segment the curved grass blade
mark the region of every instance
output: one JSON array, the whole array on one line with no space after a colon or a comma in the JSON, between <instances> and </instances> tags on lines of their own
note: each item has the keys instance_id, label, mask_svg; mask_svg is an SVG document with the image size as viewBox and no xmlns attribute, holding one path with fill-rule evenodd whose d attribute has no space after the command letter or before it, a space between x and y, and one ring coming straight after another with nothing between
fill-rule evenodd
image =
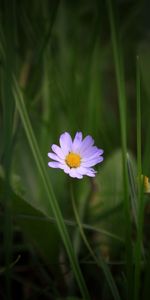
<instances>
[{"instance_id":1,"label":"curved grass blade","mask_svg":"<svg viewBox=\"0 0 150 300\"><path fill-rule=\"evenodd\" d=\"M15 78L14 79L13 84L13 88L14 96L19 113L26 133L28 141L32 151L37 167L39 171L48 196L49 202L53 212L56 219L57 224L59 232L65 246L66 251L68 255L74 274L82 295L84 299L88 300L90 299L88 291L83 277L78 263L77 258L74 253L74 252L68 232L65 224L59 207L52 187L46 170L45 165L38 146L37 141L32 128L28 115L24 102L23 96Z\"/></svg>"},{"instance_id":2,"label":"curved grass blade","mask_svg":"<svg viewBox=\"0 0 150 300\"><path fill-rule=\"evenodd\" d=\"M137 193L137 187L136 185L138 185L137 178L135 178L135 174L134 173L133 168L129 154L127 154L127 165L128 171L129 183L131 199L131 204L133 216L137 231L138 229L138 216L139 210L138 206L139 202L139 197ZM144 250L144 246L141 240L141 249L143 257L144 259L145 255ZM140 184L142 184L141 175L140 177ZM136 183L137 181L137 184Z\"/></svg>"},{"instance_id":3,"label":"curved grass blade","mask_svg":"<svg viewBox=\"0 0 150 300\"><path fill-rule=\"evenodd\" d=\"M142 243L143 229L144 209L144 198L143 183L141 179L142 169L141 145L141 95L140 88L141 84L140 80L139 59L138 57L137 60L137 78L136 82L137 86L137 135L137 157L138 175L138 179L137 198L138 202L137 221L137 238L135 246L135 263L134 284L134 300L138 300L140 295L139 290L140 292L140 280L141 266L141 262L140 264L142 251L145 248L141 247Z\"/></svg>"},{"instance_id":4,"label":"curved grass blade","mask_svg":"<svg viewBox=\"0 0 150 300\"><path fill-rule=\"evenodd\" d=\"M112 233L107 231L107 230L97 228L84 223L81 223L82 228L87 230L90 231L96 232L109 237L110 238L114 239L120 242L120 243L124 243L124 240L122 239L118 236ZM56 223L56 219L53 217L47 216L49 217L43 217L31 215L20 214L16 214L15 217L16 218L22 219L37 220L45 222ZM77 222L71 220L65 219L63 219L65 224L69 226L74 227L78 226Z\"/></svg>"},{"instance_id":5,"label":"curved grass blade","mask_svg":"<svg viewBox=\"0 0 150 300\"><path fill-rule=\"evenodd\" d=\"M9 267L11 269L12 268L17 264L21 257L21 255L18 255L18 256L15 261L12 262ZM0 267L0 275L5 272L6 272L7 268L6 267L2 267L1 269Z\"/></svg>"},{"instance_id":6,"label":"curved grass blade","mask_svg":"<svg viewBox=\"0 0 150 300\"><path fill-rule=\"evenodd\" d=\"M127 154L127 167L128 171L129 185L130 189L131 203L132 210L134 221L137 228L138 216L138 208L137 193L137 189L135 181L135 178L132 165L131 160L129 154Z\"/></svg>"},{"instance_id":7,"label":"curved grass blade","mask_svg":"<svg viewBox=\"0 0 150 300\"><path fill-rule=\"evenodd\" d=\"M107 265L102 258L97 258L96 254L95 254L90 245L84 233L84 232L77 209L75 203L73 193L71 195L73 208L75 216L79 229L82 239L86 246L89 251L89 252L94 260L100 268L102 268L103 271L107 281L109 287L113 296L114 300L121 300L118 290L111 273L108 266Z\"/></svg>"},{"instance_id":8,"label":"curved grass blade","mask_svg":"<svg viewBox=\"0 0 150 300\"><path fill-rule=\"evenodd\" d=\"M127 296L128 299L132 298L133 289L132 280L133 269L132 266L132 249L131 230L130 207L130 203L128 187L128 177L126 157L127 150L126 117L127 117L126 112L126 102L125 81L123 68L122 57L122 53L119 39L115 22L113 8L112 3L114 2L111 0L107 0L108 13L109 17L111 31L111 35L113 50L115 66L117 86L118 92L118 99L120 119L121 138L122 150L123 175L124 198L124 211L126 222L125 221L126 231L126 244L127 274L127 279L128 283Z\"/></svg>"}]
</instances>

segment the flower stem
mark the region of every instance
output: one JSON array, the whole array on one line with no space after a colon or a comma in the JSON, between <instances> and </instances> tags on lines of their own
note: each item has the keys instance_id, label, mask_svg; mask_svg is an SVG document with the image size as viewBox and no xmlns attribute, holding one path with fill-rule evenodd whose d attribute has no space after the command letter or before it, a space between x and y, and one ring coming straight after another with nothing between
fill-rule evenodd
<instances>
[{"instance_id":1,"label":"flower stem","mask_svg":"<svg viewBox=\"0 0 150 300\"><path fill-rule=\"evenodd\" d=\"M85 245L89 251L90 254L99 267L102 268L103 271L107 281L109 287L112 293L114 299L116 300L120 300L120 296L118 290L111 273L109 269L109 268L101 257L100 255L99 259L92 249L87 239L85 234L81 223L80 218L78 211L76 207L73 191L73 189L71 189L71 197L73 210L75 215L76 221L78 225L81 236Z\"/></svg>"}]
</instances>

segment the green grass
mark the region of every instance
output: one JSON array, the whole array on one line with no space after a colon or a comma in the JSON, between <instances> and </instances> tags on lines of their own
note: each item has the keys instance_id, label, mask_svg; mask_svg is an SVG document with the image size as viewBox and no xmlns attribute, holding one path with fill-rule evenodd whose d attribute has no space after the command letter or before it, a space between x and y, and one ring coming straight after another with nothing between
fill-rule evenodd
<instances>
[{"instance_id":1,"label":"green grass","mask_svg":"<svg viewBox=\"0 0 150 300\"><path fill-rule=\"evenodd\" d=\"M141 87L140 73L139 56L137 59L137 104L136 102L137 108L137 160L138 180L137 178L138 183L137 208L138 206L137 215L137 239L135 247L135 272L134 293L134 299L139 299L139 293L141 285L140 284L141 262L142 254L143 246L142 248L143 231L144 211L144 197L143 193L144 193L143 187L143 183L141 178L142 170L142 163L141 142Z\"/></svg>"},{"instance_id":2,"label":"green grass","mask_svg":"<svg viewBox=\"0 0 150 300\"><path fill-rule=\"evenodd\" d=\"M69 2L65 1L20 1L11 0L0 3L0 100L0 133L1 137L0 154L1 159L0 172L0 277L0 299L14 300L14 289L21 290L20 299L25 300L25 290L29 285L28 274L31 273L29 298L36 299L42 295L43 299L70 300L102 299L107 300L116 299L131 300L148 299L146 295L150 295L149 282L149 194L145 193L140 174L150 176L149 163L150 140L149 101L150 94L149 83L149 48L141 15L146 13L146 8L138 2L134 4L108 0L104 1ZM95 140L95 144L104 150L104 162L97 167L98 174L92 181L87 178L73 181L75 201L71 202L69 177L60 170L50 169L47 165L48 161L47 154L52 144L58 143L60 134L67 131L73 136L78 131L82 131L84 136L91 134ZM140 37L143 32L143 41Z\"/></svg>"},{"instance_id":3,"label":"green grass","mask_svg":"<svg viewBox=\"0 0 150 300\"><path fill-rule=\"evenodd\" d=\"M57 199L52 188L50 180L49 180L44 162L40 153L38 145L32 129L30 121L28 117L28 114L25 107L23 98L18 86L14 77L14 97L16 101L16 104L20 114L27 136L33 155L37 165L38 171L39 171L44 184L44 186L48 195L49 202L56 220L59 232L65 246L75 277L80 289L81 293L83 297L84 298L88 300L89 298L88 290L87 289L76 257L73 250L72 246L65 223L62 216L60 208L59 208Z\"/></svg>"},{"instance_id":4,"label":"green grass","mask_svg":"<svg viewBox=\"0 0 150 300\"><path fill-rule=\"evenodd\" d=\"M106 280L111 291L113 298L114 299L119 300L121 299L117 288L115 283L108 266L107 265L103 260L100 255L98 259L97 257L89 243L87 239L81 224L80 217L78 213L75 201L73 192L73 188L71 189L71 193L72 203L73 209L77 223L79 227L79 231L84 242L91 256L96 263L100 268L102 268L104 274L106 278Z\"/></svg>"},{"instance_id":5,"label":"green grass","mask_svg":"<svg viewBox=\"0 0 150 300\"><path fill-rule=\"evenodd\" d=\"M126 94L125 83L123 63L122 55L121 42L117 33L114 19L112 3L108 0L108 9L110 22L112 41L114 57L115 67L116 73L116 77L118 92L118 101L120 117L120 128L121 138L122 152L122 156L124 187L124 206L125 210L126 230L126 237L125 235L126 243L126 248L127 270L127 278L128 282L127 297L130 299L132 296L132 276L133 272L132 263L132 251L131 232L130 205L128 186L127 159L126 161L127 147L127 105Z\"/></svg>"}]
</instances>

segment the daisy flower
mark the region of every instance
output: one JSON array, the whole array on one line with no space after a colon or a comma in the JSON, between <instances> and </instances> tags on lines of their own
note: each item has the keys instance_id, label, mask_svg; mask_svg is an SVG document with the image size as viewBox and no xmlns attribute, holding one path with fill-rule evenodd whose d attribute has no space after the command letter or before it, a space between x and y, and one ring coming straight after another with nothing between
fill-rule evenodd
<instances>
[{"instance_id":1,"label":"daisy flower","mask_svg":"<svg viewBox=\"0 0 150 300\"><path fill-rule=\"evenodd\" d=\"M61 135L59 140L60 146L53 144L51 148L53 152L49 152L48 157L53 160L48 163L48 166L52 168L58 168L64 170L65 173L74 178L78 178L79 179L83 178L83 174L91 177L95 177L96 172L92 167L99 163L103 161L103 150L98 148L94 146L94 142L93 138L89 135L82 139L82 134L81 132L77 132L73 140L68 132L66 132L62 134Z\"/></svg>"}]
</instances>

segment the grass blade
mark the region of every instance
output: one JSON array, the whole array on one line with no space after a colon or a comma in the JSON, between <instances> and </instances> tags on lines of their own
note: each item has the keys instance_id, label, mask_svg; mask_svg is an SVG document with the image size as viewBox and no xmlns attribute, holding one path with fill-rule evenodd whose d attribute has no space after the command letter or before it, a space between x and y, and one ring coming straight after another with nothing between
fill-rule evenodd
<instances>
[{"instance_id":1,"label":"grass blade","mask_svg":"<svg viewBox=\"0 0 150 300\"><path fill-rule=\"evenodd\" d=\"M136 227L137 231L138 229L138 207L139 201L137 193L137 178L135 178L135 174L134 173L133 168L129 155L127 155L127 164L128 170L129 184L130 188L131 202L132 211L134 220ZM141 249L143 256L144 257L145 257L144 250L144 246L141 240Z\"/></svg>"},{"instance_id":2,"label":"grass blade","mask_svg":"<svg viewBox=\"0 0 150 300\"><path fill-rule=\"evenodd\" d=\"M126 102L125 83L122 60L120 43L118 37L114 19L113 9L111 0L107 0L108 11L111 30L111 34L113 50L115 65L116 77L118 93L118 99L120 118L121 139L122 149L123 174L124 188L124 203L126 226L126 248L127 270L127 276L128 284L127 297L128 299L132 298L132 250L131 231L130 208L129 196L128 187L128 178L126 158L127 148L126 125Z\"/></svg>"},{"instance_id":3,"label":"grass blade","mask_svg":"<svg viewBox=\"0 0 150 300\"><path fill-rule=\"evenodd\" d=\"M138 218L138 207L137 192L137 188L135 180L135 178L132 165L131 160L129 154L127 154L127 167L128 171L129 185L130 189L131 203L132 210L134 221L136 225L137 228Z\"/></svg>"},{"instance_id":4,"label":"grass blade","mask_svg":"<svg viewBox=\"0 0 150 300\"><path fill-rule=\"evenodd\" d=\"M82 295L84 299L88 300L89 299L90 299L88 291L83 277L76 257L70 240L69 235L64 222L63 218L50 182L47 171L46 171L44 162L42 157L33 131L31 125L26 108L24 102L22 94L16 81L14 77L14 87L13 87L16 104L27 136L29 144L31 148L36 164L44 184L48 197L50 205L55 216L59 232L65 246L74 274Z\"/></svg>"},{"instance_id":5,"label":"grass blade","mask_svg":"<svg viewBox=\"0 0 150 300\"><path fill-rule=\"evenodd\" d=\"M103 271L106 278L107 282L112 294L114 299L117 300L121 300L118 290L115 283L108 266L105 263L101 258L98 259L96 255L92 249L84 233L84 232L77 209L75 203L73 193L71 193L72 203L75 216L79 229L82 239L86 246L89 251L89 252L94 260L100 268L102 268Z\"/></svg>"},{"instance_id":6,"label":"grass blade","mask_svg":"<svg viewBox=\"0 0 150 300\"><path fill-rule=\"evenodd\" d=\"M14 46L15 40L14 31L14 27L9 24L15 24L16 19L15 17L16 7L14 1L9 2L5 1L3 8L4 10L4 14L1 18L1 22L2 24L0 29L1 43L1 53L2 57L1 80L1 96L3 103L3 119L4 141L4 146L2 158L4 169L5 176L3 206L4 204L4 255L5 259L6 271L5 291L7 300L11 300L12 298L11 291L12 287L11 278L11 269L10 267L12 259L13 230L12 221L12 205L11 196L10 181L12 162L12 156L13 152L12 145L12 132L13 122L14 106L14 102L12 90L11 85L12 80L11 73L15 68L15 59Z\"/></svg>"},{"instance_id":7,"label":"grass blade","mask_svg":"<svg viewBox=\"0 0 150 300\"><path fill-rule=\"evenodd\" d=\"M134 285L134 300L138 300L139 298L140 281L141 261L141 254L142 234L143 228L144 208L144 201L143 184L141 179L142 169L141 148L141 107L140 86L141 85L140 80L139 59L137 57L137 156L138 176L138 190L137 188L138 196L137 194L138 202L138 210L137 231L137 238L135 248L135 264Z\"/></svg>"}]
</instances>

